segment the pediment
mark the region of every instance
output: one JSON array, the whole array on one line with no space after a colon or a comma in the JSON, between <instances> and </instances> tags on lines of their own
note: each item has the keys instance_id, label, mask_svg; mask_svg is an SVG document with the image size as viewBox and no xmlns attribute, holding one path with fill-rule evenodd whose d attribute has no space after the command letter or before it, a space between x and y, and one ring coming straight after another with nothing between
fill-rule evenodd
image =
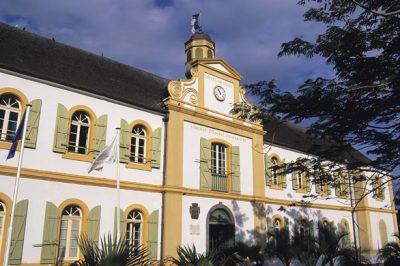
<instances>
[{"instance_id":1,"label":"pediment","mask_svg":"<svg viewBox=\"0 0 400 266\"><path fill-rule=\"evenodd\" d=\"M224 60L219 58L216 58L212 59L202 59L198 60L198 64L210 69L217 71L230 76L240 81L241 80L243 79L242 75L232 67Z\"/></svg>"}]
</instances>

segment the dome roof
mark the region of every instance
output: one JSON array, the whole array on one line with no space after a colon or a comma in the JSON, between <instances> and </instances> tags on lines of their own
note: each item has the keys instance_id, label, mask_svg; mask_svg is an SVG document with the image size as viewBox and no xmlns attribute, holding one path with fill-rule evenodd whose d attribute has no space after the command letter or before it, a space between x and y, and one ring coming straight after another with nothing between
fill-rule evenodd
<instances>
[{"instance_id":1,"label":"dome roof","mask_svg":"<svg viewBox=\"0 0 400 266\"><path fill-rule=\"evenodd\" d=\"M194 40L206 40L211 42L214 43L214 42L208 34L201 32L197 32L193 34L192 34L188 41L185 44Z\"/></svg>"}]
</instances>

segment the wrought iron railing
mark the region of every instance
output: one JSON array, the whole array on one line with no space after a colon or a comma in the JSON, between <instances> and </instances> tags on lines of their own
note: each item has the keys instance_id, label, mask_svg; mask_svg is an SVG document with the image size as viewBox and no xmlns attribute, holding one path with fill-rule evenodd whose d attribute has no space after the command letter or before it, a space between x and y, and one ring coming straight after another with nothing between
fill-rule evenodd
<instances>
[{"instance_id":1,"label":"wrought iron railing","mask_svg":"<svg viewBox=\"0 0 400 266\"><path fill-rule=\"evenodd\" d=\"M212 190L216 191L220 191L227 192L227 176L226 174L222 174L212 173Z\"/></svg>"}]
</instances>

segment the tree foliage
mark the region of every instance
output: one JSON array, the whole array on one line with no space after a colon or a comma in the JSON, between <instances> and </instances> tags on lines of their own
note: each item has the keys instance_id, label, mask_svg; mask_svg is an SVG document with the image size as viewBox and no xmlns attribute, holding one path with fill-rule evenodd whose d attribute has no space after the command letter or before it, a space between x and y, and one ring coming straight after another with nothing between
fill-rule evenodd
<instances>
[{"instance_id":1,"label":"tree foliage","mask_svg":"<svg viewBox=\"0 0 400 266\"><path fill-rule=\"evenodd\" d=\"M306 80L301 84L296 92L282 91L278 89L275 81L263 81L246 86L250 94L257 96L259 100L255 110L244 109L237 105L234 111L244 118L249 118L249 112L253 111L250 118L264 121L267 123L276 119L287 120L297 123L308 121L310 125L308 133L336 143L330 149L315 153L323 159L330 159L327 154L337 158L352 146L370 157L370 162L356 159L344 161L349 169L358 169L363 166L390 172L399 167L400 161L400 1L386 0L299 0L298 4L311 6L303 15L306 22L320 23L325 25L325 31L317 36L315 40L306 40L298 37L282 44L279 56L323 57L332 68L334 73L333 78L321 77Z\"/></svg>"}]
</instances>

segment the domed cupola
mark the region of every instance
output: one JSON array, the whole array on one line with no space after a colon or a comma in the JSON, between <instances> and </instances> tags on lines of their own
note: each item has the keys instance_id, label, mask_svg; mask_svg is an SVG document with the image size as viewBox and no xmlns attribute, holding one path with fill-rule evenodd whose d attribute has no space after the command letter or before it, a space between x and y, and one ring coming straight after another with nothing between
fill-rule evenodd
<instances>
[{"instance_id":1,"label":"domed cupola","mask_svg":"<svg viewBox=\"0 0 400 266\"><path fill-rule=\"evenodd\" d=\"M209 59L214 58L215 54L215 44L209 35L203 32L199 24L199 14L197 14L192 16L192 34L188 41L185 42L186 65L190 65L191 62L200 59Z\"/></svg>"}]
</instances>

